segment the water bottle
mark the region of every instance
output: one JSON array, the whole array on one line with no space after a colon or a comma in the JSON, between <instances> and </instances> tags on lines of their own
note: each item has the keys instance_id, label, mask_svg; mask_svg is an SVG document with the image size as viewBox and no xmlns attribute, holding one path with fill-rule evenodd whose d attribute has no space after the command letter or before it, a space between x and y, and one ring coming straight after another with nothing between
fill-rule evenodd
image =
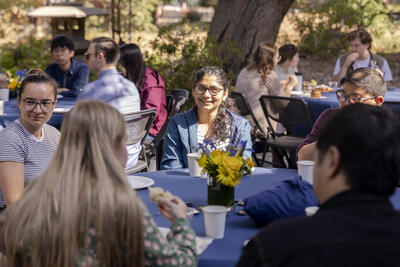
<instances>
[{"instance_id":1,"label":"water bottle","mask_svg":"<svg viewBox=\"0 0 400 267\"><path fill-rule=\"evenodd\" d=\"M298 84L293 90L296 91L302 91L302 86L303 78L302 73L298 72L296 72L295 75L297 76Z\"/></svg>"}]
</instances>

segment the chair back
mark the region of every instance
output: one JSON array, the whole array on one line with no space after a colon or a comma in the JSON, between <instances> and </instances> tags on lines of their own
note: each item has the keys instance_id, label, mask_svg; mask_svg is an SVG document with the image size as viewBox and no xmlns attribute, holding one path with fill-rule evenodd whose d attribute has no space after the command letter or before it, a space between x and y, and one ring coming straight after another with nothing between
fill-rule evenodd
<instances>
[{"instance_id":1,"label":"chair back","mask_svg":"<svg viewBox=\"0 0 400 267\"><path fill-rule=\"evenodd\" d=\"M264 132L256 118L246 98L243 93L239 92L231 91L230 94L231 99L233 99L235 103L238 110L239 114L240 115L249 119L253 121L254 128L254 132L255 131L259 130L264 136L267 136L267 133L264 133Z\"/></svg>"},{"instance_id":2,"label":"chair back","mask_svg":"<svg viewBox=\"0 0 400 267\"><path fill-rule=\"evenodd\" d=\"M175 102L178 108L179 108L177 112L178 113L182 112L189 98L189 91L185 89L173 89L171 92L175 99Z\"/></svg>"},{"instance_id":3,"label":"chair back","mask_svg":"<svg viewBox=\"0 0 400 267\"><path fill-rule=\"evenodd\" d=\"M127 137L126 144L128 145L137 143L143 141L153 123L156 113L155 109L148 109L144 110L130 113L124 114L126 125Z\"/></svg>"},{"instance_id":4,"label":"chair back","mask_svg":"<svg viewBox=\"0 0 400 267\"><path fill-rule=\"evenodd\" d=\"M160 141L156 143L156 148L155 146L156 154L155 152L156 158L156 170L161 170L161 162L163 155L163 151L164 141L165 139L163 138L159 140Z\"/></svg>"},{"instance_id":5,"label":"chair back","mask_svg":"<svg viewBox=\"0 0 400 267\"><path fill-rule=\"evenodd\" d=\"M267 95L262 95L260 98L260 102L268 123L270 129L273 134L276 134L271 121L274 121L283 124L289 133L294 124L306 124L310 129L312 126L312 121L308 110L307 103L302 99L298 98L277 96Z\"/></svg>"}]
</instances>

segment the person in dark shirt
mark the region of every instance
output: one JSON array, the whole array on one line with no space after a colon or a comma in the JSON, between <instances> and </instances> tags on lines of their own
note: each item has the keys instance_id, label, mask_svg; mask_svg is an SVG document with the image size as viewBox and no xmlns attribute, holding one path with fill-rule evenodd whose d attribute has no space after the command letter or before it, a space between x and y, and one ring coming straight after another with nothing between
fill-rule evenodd
<instances>
[{"instance_id":1,"label":"person in dark shirt","mask_svg":"<svg viewBox=\"0 0 400 267\"><path fill-rule=\"evenodd\" d=\"M89 69L86 63L77 61L73 59L74 53L74 44L72 39L65 35L56 35L51 42L51 50L52 56L55 62L51 64L46 68L45 72L51 76L58 84L58 93L64 96L71 97L77 97L82 89L89 81Z\"/></svg>"},{"instance_id":2,"label":"person in dark shirt","mask_svg":"<svg viewBox=\"0 0 400 267\"><path fill-rule=\"evenodd\" d=\"M340 108L328 119L319 132L316 150L313 183L315 192L321 204L320 208L315 215L289 218L270 224L248 242L236 267L266 266L270 267L279 266L322 266L326 267L341 266L399 266L400 258L400 212L394 210L389 198L394 192L399 181L400 169L400 120L387 109L375 106L358 103Z\"/></svg>"}]
</instances>

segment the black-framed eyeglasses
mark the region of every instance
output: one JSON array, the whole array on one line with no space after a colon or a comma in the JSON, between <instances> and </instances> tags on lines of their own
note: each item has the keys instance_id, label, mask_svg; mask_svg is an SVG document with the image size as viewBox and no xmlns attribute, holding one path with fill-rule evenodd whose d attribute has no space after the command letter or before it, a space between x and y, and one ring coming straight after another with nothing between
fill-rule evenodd
<instances>
[{"instance_id":1,"label":"black-framed eyeglasses","mask_svg":"<svg viewBox=\"0 0 400 267\"><path fill-rule=\"evenodd\" d=\"M90 59L90 56L95 55L97 54L95 53L89 53L87 52L84 54L87 61Z\"/></svg>"},{"instance_id":2,"label":"black-framed eyeglasses","mask_svg":"<svg viewBox=\"0 0 400 267\"><path fill-rule=\"evenodd\" d=\"M374 99L377 97L375 96L371 97L367 97L363 98L359 96L355 95L346 95L345 91L343 90L338 90L337 92L336 90L336 95L339 102L343 103L349 100L349 102L353 104L356 103L363 102L369 100Z\"/></svg>"},{"instance_id":3,"label":"black-framed eyeglasses","mask_svg":"<svg viewBox=\"0 0 400 267\"><path fill-rule=\"evenodd\" d=\"M201 94L204 94L208 89L208 92L211 94L209 95L215 96L219 94L220 92L226 90L223 88L221 88L214 86L207 87L201 84L200 84L196 86L196 91Z\"/></svg>"},{"instance_id":4,"label":"black-framed eyeglasses","mask_svg":"<svg viewBox=\"0 0 400 267\"><path fill-rule=\"evenodd\" d=\"M38 104L43 112L47 112L51 111L51 110L56 102L57 101L52 101L48 99L46 99L39 101L36 100L31 98L24 98L23 100L22 98L24 109L29 112L33 111L36 107Z\"/></svg>"}]
</instances>

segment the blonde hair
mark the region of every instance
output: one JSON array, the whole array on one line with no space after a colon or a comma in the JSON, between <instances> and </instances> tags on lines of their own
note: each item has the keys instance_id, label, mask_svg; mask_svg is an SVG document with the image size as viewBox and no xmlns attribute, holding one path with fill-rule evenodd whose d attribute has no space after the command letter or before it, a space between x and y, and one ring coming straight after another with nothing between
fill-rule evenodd
<instances>
[{"instance_id":1,"label":"blonde hair","mask_svg":"<svg viewBox=\"0 0 400 267\"><path fill-rule=\"evenodd\" d=\"M276 50L277 50L275 46L268 43L261 43L256 49L256 50L253 56L253 60L251 64L247 67L248 70L252 70L256 69L262 80L264 85L266 85L267 80L267 76L272 72L275 66L274 59L275 53L276 55Z\"/></svg>"},{"instance_id":2,"label":"blonde hair","mask_svg":"<svg viewBox=\"0 0 400 267\"><path fill-rule=\"evenodd\" d=\"M88 256L90 247L89 228L94 228L97 244L95 251L96 266L144 266L143 225L140 204L135 192L128 185L125 172L116 154L116 149L124 144L126 132L124 118L118 111L105 103L97 101L81 101L65 116L62 126L60 143L53 159L44 173L30 184L23 197L6 209L4 223L0 233L3 251L8 258L7 266L75 266L82 256Z\"/></svg>"}]
</instances>

